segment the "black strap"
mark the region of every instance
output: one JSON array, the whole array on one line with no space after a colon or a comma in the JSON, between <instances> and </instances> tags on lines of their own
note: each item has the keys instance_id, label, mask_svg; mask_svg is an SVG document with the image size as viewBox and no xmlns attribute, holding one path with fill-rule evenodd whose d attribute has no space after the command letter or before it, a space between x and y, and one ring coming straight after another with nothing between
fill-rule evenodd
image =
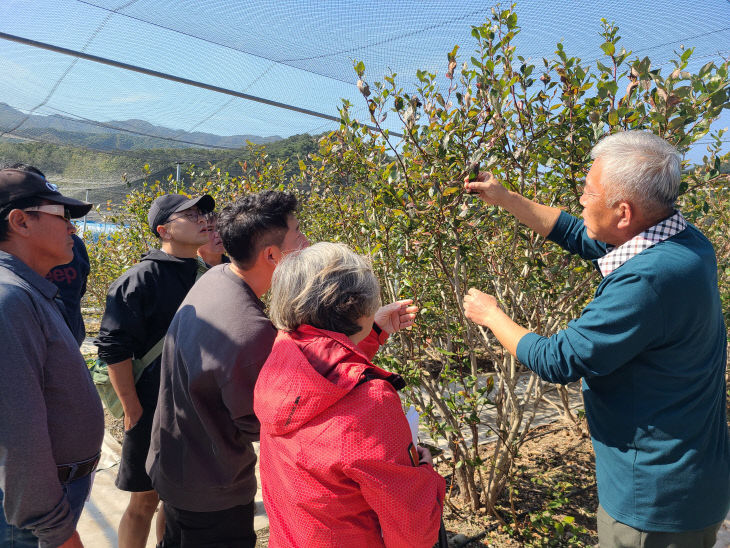
<instances>
[{"instance_id":1,"label":"black strap","mask_svg":"<svg viewBox=\"0 0 730 548\"><path fill-rule=\"evenodd\" d=\"M397 374L392 374L384 378L378 375L371 369L366 369L362 374L361 378L357 382L356 387L362 384L371 380L378 379L384 380L392 385L395 390L398 391L405 388L406 384L405 380L401 376Z\"/></svg>"},{"instance_id":2,"label":"black strap","mask_svg":"<svg viewBox=\"0 0 730 548\"><path fill-rule=\"evenodd\" d=\"M438 548L448 548L449 546L447 534L444 523L442 518L441 520L438 538Z\"/></svg>"}]
</instances>

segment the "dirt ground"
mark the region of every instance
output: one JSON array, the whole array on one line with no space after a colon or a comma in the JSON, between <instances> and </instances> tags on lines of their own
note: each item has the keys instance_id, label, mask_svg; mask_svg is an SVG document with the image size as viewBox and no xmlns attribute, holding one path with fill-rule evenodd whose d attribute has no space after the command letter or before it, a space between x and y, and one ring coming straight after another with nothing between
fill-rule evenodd
<instances>
[{"instance_id":1,"label":"dirt ground","mask_svg":"<svg viewBox=\"0 0 730 548\"><path fill-rule=\"evenodd\" d=\"M105 421L105 429L121 444L123 440L124 432L124 428L123 419L117 419L111 415L105 407L104 411Z\"/></svg>"},{"instance_id":2,"label":"dirt ground","mask_svg":"<svg viewBox=\"0 0 730 548\"><path fill-rule=\"evenodd\" d=\"M451 546L458 547L488 546L493 547L595 546L598 542L596 529L595 514L598 505L595 481L593 450L589 438L581 436L562 424L553 424L536 428L530 432L516 462L513 481L498 504L498 509L503 522L483 514L473 515L470 511L460 509L456 495L452 490L451 502L445 510L444 519ZM447 480L447 494L451 486L452 473L448 466L442 465L438 470Z\"/></svg>"}]
</instances>

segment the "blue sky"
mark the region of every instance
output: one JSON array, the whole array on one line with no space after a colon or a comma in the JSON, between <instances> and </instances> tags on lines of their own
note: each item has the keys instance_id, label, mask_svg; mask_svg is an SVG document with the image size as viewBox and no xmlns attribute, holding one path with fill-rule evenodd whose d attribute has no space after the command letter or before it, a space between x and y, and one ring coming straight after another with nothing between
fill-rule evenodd
<instances>
[{"instance_id":1,"label":"blue sky","mask_svg":"<svg viewBox=\"0 0 730 548\"><path fill-rule=\"evenodd\" d=\"M492 7L482 1L346 1L130 0L4 0L0 5L0 31L125 62L337 116L341 97L351 100L365 120L364 104L355 87L352 58L364 60L369 80L378 79L392 68L406 88L419 68L444 74L446 52L459 43L467 59L473 40L469 35L471 25L482 23ZM290 135L304 132L315 133L336 127L336 123L146 76L10 42L0 39L0 102L38 114L70 114L101 121L137 118L176 129L222 134ZM581 0L523 1L517 7L522 31L516 42L517 52L536 63L551 55L560 39L569 53L591 61L600 57L600 17L618 22L623 46L641 56L648 55L665 70L672 70L668 61L680 45L696 47L691 70L721 55L730 56L730 1L704 0L695 4L673 0L594 2ZM729 127L730 117L726 114L715 127ZM691 155L701 156L702 147Z\"/></svg>"}]
</instances>

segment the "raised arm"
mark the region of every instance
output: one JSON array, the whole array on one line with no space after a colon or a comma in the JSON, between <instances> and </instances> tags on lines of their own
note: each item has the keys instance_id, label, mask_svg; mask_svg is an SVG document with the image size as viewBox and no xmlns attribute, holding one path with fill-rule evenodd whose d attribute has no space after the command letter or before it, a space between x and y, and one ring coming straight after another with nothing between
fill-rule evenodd
<instances>
[{"instance_id":1,"label":"raised arm","mask_svg":"<svg viewBox=\"0 0 730 548\"><path fill-rule=\"evenodd\" d=\"M374 318L374 328L368 336L357 345L366 355L368 359L372 360L380 346L385 343L389 335L402 329L406 329L414 325L416 316L419 310L417 306L413 305L413 299L405 299L390 303L380 307L377 311Z\"/></svg>"},{"instance_id":2,"label":"raised arm","mask_svg":"<svg viewBox=\"0 0 730 548\"><path fill-rule=\"evenodd\" d=\"M500 342L512 355L516 356L518 343L529 331L515 322L499 308L496 298L471 287L465 296L463 303L465 315L471 320L479 325L489 328Z\"/></svg>"},{"instance_id":3,"label":"raised arm","mask_svg":"<svg viewBox=\"0 0 730 548\"><path fill-rule=\"evenodd\" d=\"M543 205L528 199L517 193L508 190L490 173L480 172L476 181L465 180L465 189L470 193L478 195L481 200L489 204L498 206L503 208L513 215L521 222L544 237L548 236L557 222L561 209Z\"/></svg>"}]
</instances>

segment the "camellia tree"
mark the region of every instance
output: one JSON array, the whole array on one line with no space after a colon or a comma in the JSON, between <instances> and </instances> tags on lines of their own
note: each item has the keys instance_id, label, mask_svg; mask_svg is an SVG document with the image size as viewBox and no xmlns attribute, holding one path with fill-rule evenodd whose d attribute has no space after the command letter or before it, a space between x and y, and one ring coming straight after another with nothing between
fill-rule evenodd
<instances>
[{"instance_id":1,"label":"camellia tree","mask_svg":"<svg viewBox=\"0 0 730 548\"><path fill-rule=\"evenodd\" d=\"M547 391L557 389L540 381L509 354L488 333L465 319L461 299L471 286L496 294L506 312L526 328L547 336L557 331L589 301L599 278L590 265L572 257L519 224L514 218L463 193L463 180L477 169L494 173L509 189L577 215L582 182L590 164L589 151L601 136L618 130L647 129L666 139L683 152L709 133L711 122L730 106L728 64L706 64L696 72L687 71L693 50L679 51L670 71L653 67L649 58L635 59L621 47L617 27L603 21L602 59L589 67L557 45L555 57L535 66L519 55L513 42L520 29L514 9L495 9L490 20L472 30L474 53L460 57L458 46L446 54L447 89L440 89L436 73L417 71L417 89L406 92L394 73L368 84L364 64L355 62L359 88L368 107L371 129L351 117L348 102L341 109L342 126L321 139L318 153L299 161L300 175L286 182L282 163L270 161L259 147L243 167L244 176L234 178L213 166L191 169L190 194L211 193L220 204L243 193L269 188L291 189L301 195L303 227L312 240L342 241L371 256L382 283L384 301L412 297L421 308L416 328L396 336L378 359L385 368L399 372L408 380L407 398L419 408L433 438L447 441L454 478L454 491L471 511L484 508L498 516L497 501L508 483L513 463ZM730 239L727 234L730 206L728 176L720 173L722 132L716 133L703 163L684 174L680 208L711 238L718 252L724 302L730 305ZM130 226L123 238L134 252L126 255L111 247L118 256L133 256L154 244L146 226L146 210L153 198L171 185L152 184L130 195L119 220ZM575 424L566 387L558 387L557 405L567 420ZM388 115L399 120L404 138L397 140L381 125Z\"/></svg>"},{"instance_id":2,"label":"camellia tree","mask_svg":"<svg viewBox=\"0 0 730 548\"><path fill-rule=\"evenodd\" d=\"M405 376L411 387L407 397L419 407L434 437L447 440L459 495L472 510L485 506L491 513L508 480L514 460L548 387L506 352L489 333L467 321L462 311L462 296L473 286L495 294L508 315L533 332L549 335L557 331L589 301L599 278L588 264L569 256L507 215L463 193L463 179L478 169L492 172L509 188L535 200L578 214L582 181L590 165L590 150L601 136L618 130L645 129L660 135L683 152L707 134L711 124L728 105L728 64L706 64L696 74L687 71L693 50L680 51L668 75L645 59L635 59L619 45L618 28L603 20L603 59L588 67L558 44L554 59L535 66L519 55L513 42L520 29L513 9L494 9L490 21L473 29L474 53L462 61L457 47L447 54L446 75L449 89L439 89L436 73L417 71L418 88L406 93L393 73L379 81L367 82L364 63L355 62L359 88L368 107L371 129L350 116L350 103L343 104L341 128L322 139L319 153L303 169L300 184L311 190L303 217L315 240L339 239L372 256L387 299L413 297L421 308L417 329L401 335L381 362ZM684 176L682 203L689 217L711 236L724 256L721 271L727 284L727 254L728 178L719 173L719 133L703 165ZM399 118L404 137L397 141L381 125L387 116ZM558 389L565 418L573 420L565 387ZM487 453L482 443L492 433L494 442Z\"/></svg>"}]
</instances>

